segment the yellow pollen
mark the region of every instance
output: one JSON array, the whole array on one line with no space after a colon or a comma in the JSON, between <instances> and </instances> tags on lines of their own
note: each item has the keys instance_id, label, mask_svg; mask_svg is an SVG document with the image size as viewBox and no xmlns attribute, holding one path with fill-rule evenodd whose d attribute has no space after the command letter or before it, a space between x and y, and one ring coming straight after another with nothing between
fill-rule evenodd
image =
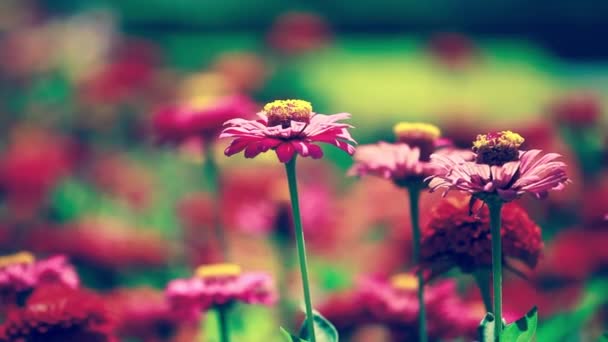
<instances>
[{"instance_id":1,"label":"yellow pollen","mask_svg":"<svg viewBox=\"0 0 608 342\"><path fill-rule=\"evenodd\" d=\"M281 124L285 126L292 120L294 121L307 122L309 121L312 111L312 106L310 102L302 100L292 99L286 100L276 100L265 105L263 109L267 116L270 126Z\"/></svg>"},{"instance_id":2,"label":"yellow pollen","mask_svg":"<svg viewBox=\"0 0 608 342\"><path fill-rule=\"evenodd\" d=\"M34 255L28 252L21 252L14 254L0 257L0 268L20 264L31 264L35 262L35 258Z\"/></svg>"},{"instance_id":3,"label":"yellow pollen","mask_svg":"<svg viewBox=\"0 0 608 342\"><path fill-rule=\"evenodd\" d=\"M391 277L390 282L393 287L397 289L404 290L416 290L418 287L418 281L416 277L412 274L402 273L403 274L398 274Z\"/></svg>"},{"instance_id":4,"label":"yellow pollen","mask_svg":"<svg viewBox=\"0 0 608 342\"><path fill-rule=\"evenodd\" d=\"M399 138L403 137L406 138L423 138L427 139L432 140L438 139L441 135L441 131L437 126L430 124L426 123L414 122L400 122L395 125L393 129L395 135Z\"/></svg>"},{"instance_id":5,"label":"yellow pollen","mask_svg":"<svg viewBox=\"0 0 608 342\"><path fill-rule=\"evenodd\" d=\"M478 150L484 147L503 147L518 148L522 145L525 140L522 136L509 130L495 133L483 134L478 135L476 139L473 143L473 149Z\"/></svg>"},{"instance_id":6,"label":"yellow pollen","mask_svg":"<svg viewBox=\"0 0 608 342\"><path fill-rule=\"evenodd\" d=\"M241 267L238 265L230 263L218 263L220 264L203 265L198 267L195 271L195 276L202 278L226 277L233 276L237 276L241 274Z\"/></svg>"}]
</instances>

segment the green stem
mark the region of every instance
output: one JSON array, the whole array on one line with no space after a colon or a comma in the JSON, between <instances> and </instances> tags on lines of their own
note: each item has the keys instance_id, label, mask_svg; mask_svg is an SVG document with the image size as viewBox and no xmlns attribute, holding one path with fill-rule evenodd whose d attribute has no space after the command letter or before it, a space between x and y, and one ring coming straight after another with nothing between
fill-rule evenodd
<instances>
[{"instance_id":1,"label":"green stem","mask_svg":"<svg viewBox=\"0 0 608 342\"><path fill-rule=\"evenodd\" d=\"M428 342L428 336L426 324L426 312L424 300L424 277L422 269L418 265L420 261L420 245L421 235L419 219L419 202L420 188L416 186L410 186L408 189L409 196L410 212L413 235L413 262L418 268L417 274L418 282L417 293L419 305L419 313L418 317L419 327L419 342Z\"/></svg>"},{"instance_id":2,"label":"green stem","mask_svg":"<svg viewBox=\"0 0 608 342\"><path fill-rule=\"evenodd\" d=\"M307 261L306 256L305 243L301 220L296 175L296 157L294 156L289 162L285 164L289 187L295 231L296 242L302 280L303 289L306 313L306 319L309 338L311 342L316 342L313 321L313 312L309 286Z\"/></svg>"},{"instance_id":3,"label":"green stem","mask_svg":"<svg viewBox=\"0 0 608 342\"><path fill-rule=\"evenodd\" d=\"M480 291L486 312L493 312L492 305L492 299L490 289L490 271L487 269L480 269L472 273L472 274L478 287Z\"/></svg>"},{"instance_id":4,"label":"green stem","mask_svg":"<svg viewBox=\"0 0 608 342\"><path fill-rule=\"evenodd\" d=\"M220 247L223 260L228 261L229 249L224 230L221 223L220 208L221 197L220 184L220 177L219 168L215 159L214 148L214 144L210 142L205 142L206 153L206 157L204 166L204 170L208 185L213 197L214 214L213 221L213 225L217 241Z\"/></svg>"},{"instance_id":5,"label":"green stem","mask_svg":"<svg viewBox=\"0 0 608 342\"><path fill-rule=\"evenodd\" d=\"M502 257L501 234L501 214L502 202L487 202L490 214L491 235L492 241L492 273L493 283L494 305L493 313L494 313L496 325L494 330L495 334L495 341L500 341L500 335L503 329L502 322Z\"/></svg>"},{"instance_id":6,"label":"green stem","mask_svg":"<svg viewBox=\"0 0 608 342\"><path fill-rule=\"evenodd\" d=\"M224 306L220 306L216 308L217 314L218 324L219 330L220 342L230 342L229 324L228 319L228 308Z\"/></svg>"}]
</instances>

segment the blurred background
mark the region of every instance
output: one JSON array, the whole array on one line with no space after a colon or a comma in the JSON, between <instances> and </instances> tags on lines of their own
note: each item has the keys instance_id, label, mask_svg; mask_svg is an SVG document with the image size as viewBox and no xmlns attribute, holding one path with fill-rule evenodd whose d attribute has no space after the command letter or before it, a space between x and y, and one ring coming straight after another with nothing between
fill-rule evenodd
<instances>
[{"instance_id":1,"label":"blurred background","mask_svg":"<svg viewBox=\"0 0 608 342\"><path fill-rule=\"evenodd\" d=\"M561 153L569 164L573 184L545 201L521 200L543 231L546 252L539 266L525 281L512 276L513 286L506 285L505 307L521 315L535 302L543 320L538 341L592 340L605 329L608 269L607 175L608 151L606 106L608 99L608 2L556 0L550 3L522 1L377 1L112 0L1 0L0 9L0 250L4 255L27 249L40 256L63 253L76 265L84 284L114 299L124 291L143 291L155 299L170 279L189 275L196 265L217 261L217 246L212 237L213 215L219 211L233 259L246 269L270 271L285 284L282 292L292 303L279 309L246 307L233 323L239 341L272 341L291 313L295 321L300 287L291 257L292 245L272 230L288 198L283 170L273 154L246 161L240 157L226 158L221 154L228 142L220 141L213 145L221 172L221 199L217 208L201 166L208 157L198 140L174 146L158 143L152 117L162 107L177 103L204 104L226 94L247 94L260 106L274 99L299 98L312 102L317 113L351 112L354 137L360 144L392 139L392 126L399 121L424 121L436 124L456 145L467 148L478 133L509 128L526 137L526 147ZM336 149L323 147L327 157L320 161L302 160L300 174L305 229L310 242L314 299L320 305L335 294L352 288L358 276L369 273L390 274L400 269L411 253L406 194L381 180L346 177L352 158ZM215 340L214 324L204 324L200 332L185 334L181 341ZM383 341L382 329L366 329L351 341ZM424 194L422 211L428 210L440 196ZM463 296L477 299L466 278L461 284ZM277 317L277 310L290 310L288 316Z\"/></svg>"}]
</instances>

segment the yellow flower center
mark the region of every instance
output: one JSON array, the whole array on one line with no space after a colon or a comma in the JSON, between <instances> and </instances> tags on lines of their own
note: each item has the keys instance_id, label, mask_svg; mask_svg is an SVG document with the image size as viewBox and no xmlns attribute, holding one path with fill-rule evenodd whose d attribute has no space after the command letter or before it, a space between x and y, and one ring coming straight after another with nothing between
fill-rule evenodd
<instances>
[{"instance_id":1,"label":"yellow flower center","mask_svg":"<svg viewBox=\"0 0 608 342\"><path fill-rule=\"evenodd\" d=\"M218 263L220 264L203 265L198 267L195 272L195 276L202 278L211 278L226 277L237 276L241 274L241 267L238 265L230 263Z\"/></svg>"},{"instance_id":2,"label":"yellow flower center","mask_svg":"<svg viewBox=\"0 0 608 342\"><path fill-rule=\"evenodd\" d=\"M441 130L436 126L428 123L412 122L400 122L394 126L393 130L396 137L397 141L407 144L411 147L417 147L420 151L420 160L427 161L430 159L430 155L434 152L436 140L441 137Z\"/></svg>"},{"instance_id":3,"label":"yellow flower center","mask_svg":"<svg viewBox=\"0 0 608 342\"><path fill-rule=\"evenodd\" d=\"M391 277L390 282L393 287L400 290L416 290L418 287L418 280L413 274L401 273L403 274L398 274Z\"/></svg>"},{"instance_id":4,"label":"yellow flower center","mask_svg":"<svg viewBox=\"0 0 608 342\"><path fill-rule=\"evenodd\" d=\"M434 140L438 139L442 135L440 130L437 126L430 124L426 123L414 122L400 122L394 126L393 131L399 141L403 138L408 139L415 138L419 139L422 138L430 140Z\"/></svg>"},{"instance_id":5,"label":"yellow flower center","mask_svg":"<svg viewBox=\"0 0 608 342\"><path fill-rule=\"evenodd\" d=\"M473 143L473 150L477 155L476 163L492 165L502 165L507 162L514 161L519 159L519 148L525 140L521 135L507 130L508 131L495 132L478 135L476 139Z\"/></svg>"},{"instance_id":6,"label":"yellow flower center","mask_svg":"<svg viewBox=\"0 0 608 342\"><path fill-rule=\"evenodd\" d=\"M13 265L22 264L31 264L35 262L35 258L34 255L28 252L21 252L14 254L0 257L0 268L1 268Z\"/></svg>"},{"instance_id":7,"label":"yellow flower center","mask_svg":"<svg viewBox=\"0 0 608 342\"><path fill-rule=\"evenodd\" d=\"M285 128L290 126L291 121L295 121L308 123L310 119L312 111L312 106L310 102L299 100L290 99L288 100L276 100L265 105L263 109L268 119L268 126L272 126L281 125Z\"/></svg>"}]
</instances>

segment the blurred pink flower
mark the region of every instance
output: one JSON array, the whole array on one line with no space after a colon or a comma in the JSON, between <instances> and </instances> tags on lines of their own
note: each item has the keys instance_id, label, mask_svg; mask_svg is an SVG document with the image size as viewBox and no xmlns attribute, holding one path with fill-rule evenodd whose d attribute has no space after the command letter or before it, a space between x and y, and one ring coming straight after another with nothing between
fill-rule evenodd
<instances>
[{"instance_id":1,"label":"blurred pink flower","mask_svg":"<svg viewBox=\"0 0 608 342\"><path fill-rule=\"evenodd\" d=\"M45 286L36 289L28 299L23 307L9 311L5 320L0 327L0 341L4 342L15 341L42 342L79 341L102 342L115 342L119 341L111 334L114 325L109 311L101 297L89 291L82 289L73 289L60 286Z\"/></svg>"},{"instance_id":2,"label":"blurred pink flower","mask_svg":"<svg viewBox=\"0 0 608 342\"><path fill-rule=\"evenodd\" d=\"M9 301L15 299L14 296L21 292L30 290L44 284L59 284L74 288L78 287L79 283L79 278L73 267L69 264L64 256L54 256L50 258L36 261L34 256L27 252L21 252L16 254L0 257L0 291Z\"/></svg>"},{"instance_id":3,"label":"blurred pink flower","mask_svg":"<svg viewBox=\"0 0 608 342\"><path fill-rule=\"evenodd\" d=\"M244 116L253 111L255 105L250 98L244 95L227 95L229 96L220 97L199 108L191 105L180 104L163 108L156 113L153 118L153 125L158 139L162 142L180 143L191 138L198 138L207 141L211 141L216 138L219 133L222 129L222 125L228 120Z\"/></svg>"},{"instance_id":4,"label":"blurred pink flower","mask_svg":"<svg viewBox=\"0 0 608 342\"><path fill-rule=\"evenodd\" d=\"M374 321L388 326L399 341L405 341L416 340L418 335L418 312L419 308L417 296L417 277L412 274L398 274L389 279L371 278L363 278L360 282L358 288L358 303L371 313ZM461 336L466 331L461 310L462 302L457 295L456 282L449 280L445 280L432 285L427 285L425 289L424 298L427 315L429 338L442 340Z\"/></svg>"},{"instance_id":5,"label":"blurred pink flower","mask_svg":"<svg viewBox=\"0 0 608 342\"><path fill-rule=\"evenodd\" d=\"M170 282L167 287L166 292L172 307L179 313L191 318L195 317L201 312L217 306L227 305L233 302L242 302L248 304L273 305L277 299L277 293L270 275L262 272L242 272L240 266L233 264L213 264L200 266L196 271L194 277L186 279L177 279Z\"/></svg>"},{"instance_id":6,"label":"blurred pink flower","mask_svg":"<svg viewBox=\"0 0 608 342\"><path fill-rule=\"evenodd\" d=\"M313 113L311 103L301 100L278 100L266 105L263 110L257 114L261 118L257 120L234 119L226 122L220 138L235 138L225 150L225 155L230 156L243 151L246 158L252 158L271 149L275 151L281 163L288 163L296 154L317 159L323 156L322 149L314 143L322 142L334 145L352 155L356 149L351 145L356 143L348 131L352 126L337 121L350 118L350 114L346 113L327 115Z\"/></svg>"},{"instance_id":7,"label":"blurred pink flower","mask_svg":"<svg viewBox=\"0 0 608 342\"><path fill-rule=\"evenodd\" d=\"M439 171L433 176L429 177L431 191L435 191L441 188L447 189L444 194L453 189L468 192L478 197L496 196L505 202L513 200L525 194L531 194L539 198L544 198L550 190L561 190L569 180L566 174L565 163L555 160L561 156L555 153L550 153L539 157L541 150L519 151L519 147L523 142L523 138L517 134L509 131L504 131L485 135L479 135L474 146L476 161L466 161L462 156L434 154L430 158Z\"/></svg>"},{"instance_id":8,"label":"blurred pink flower","mask_svg":"<svg viewBox=\"0 0 608 342\"><path fill-rule=\"evenodd\" d=\"M472 156L472 152L462 151L451 148L439 148L450 144L445 140L440 138L440 130L434 124L402 122L396 125L394 129L398 142L394 143L381 142L374 144L360 146L354 156L355 163L348 173L355 176L372 175L391 180L399 186L407 187L412 184L422 184L424 179L432 175L436 172L437 167L428 161L431 153L435 152L443 154L455 153L469 160Z\"/></svg>"}]
</instances>

